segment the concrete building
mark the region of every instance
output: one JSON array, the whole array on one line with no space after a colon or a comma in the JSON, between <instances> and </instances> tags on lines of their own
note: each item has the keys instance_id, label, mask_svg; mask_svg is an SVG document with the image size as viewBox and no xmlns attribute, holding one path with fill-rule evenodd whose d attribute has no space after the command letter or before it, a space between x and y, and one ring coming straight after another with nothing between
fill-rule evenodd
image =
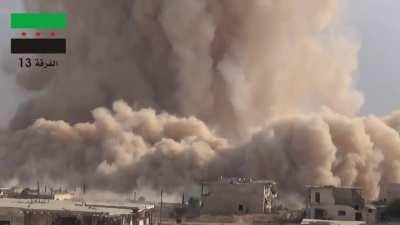
<instances>
[{"instance_id":1,"label":"concrete building","mask_svg":"<svg viewBox=\"0 0 400 225\"><path fill-rule=\"evenodd\" d=\"M4 198L0 200L0 225L153 225L152 213L153 205L144 205L125 203L77 202L71 201L43 200L14 199Z\"/></svg>"},{"instance_id":2,"label":"concrete building","mask_svg":"<svg viewBox=\"0 0 400 225\"><path fill-rule=\"evenodd\" d=\"M360 188L348 187L320 186L311 186L307 188L306 211L306 218L311 219L326 220L349 221L365 221L370 224L376 222L376 208L371 205L367 205L362 195L362 191Z\"/></svg>"},{"instance_id":3,"label":"concrete building","mask_svg":"<svg viewBox=\"0 0 400 225\"><path fill-rule=\"evenodd\" d=\"M250 178L221 178L220 181L204 183L202 187L201 208L201 214L208 214L222 215L231 214L255 214L270 213L273 207L274 201L277 197L277 192L276 183L272 181L260 180L254 180Z\"/></svg>"},{"instance_id":4,"label":"concrete building","mask_svg":"<svg viewBox=\"0 0 400 225\"><path fill-rule=\"evenodd\" d=\"M54 197L52 193L48 192L44 192L38 191L38 189L25 188L19 187L13 187L11 188L0 188L0 198L9 198L28 199L32 199L36 198L45 199L53 199Z\"/></svg>"}]
</instances>

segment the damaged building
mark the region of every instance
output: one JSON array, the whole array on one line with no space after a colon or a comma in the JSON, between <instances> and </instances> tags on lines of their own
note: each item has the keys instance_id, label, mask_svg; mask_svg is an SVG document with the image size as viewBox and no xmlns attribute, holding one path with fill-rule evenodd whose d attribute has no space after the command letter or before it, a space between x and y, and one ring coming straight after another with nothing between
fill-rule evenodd
<instances>
[{"instance_id":1,"label":"damaged building","mask_svg":"<svg viewBox=\"0 0 400 225\"><path fill-rule=\"evenodd\" d=\"M201 213L204 214L255 214L270 213L274 205L274 202L277 197L277 189L275 181L261 180L254 180L250 178L221 178L220 180L213 182L207 182L202 184L201 205Z\"/></svg>"},{"instance_id":2,"label":"damaged building","mask_svg":"<svg viewBox=\"0 0 400 225\"><path fill-rule=\"evenodd\" d=\"M152 225L154 220L152 215L153 205L122 203L83 202L36 199L37 200L4 198L0 200L0 225Z\"/></svg>"}]
</instances>

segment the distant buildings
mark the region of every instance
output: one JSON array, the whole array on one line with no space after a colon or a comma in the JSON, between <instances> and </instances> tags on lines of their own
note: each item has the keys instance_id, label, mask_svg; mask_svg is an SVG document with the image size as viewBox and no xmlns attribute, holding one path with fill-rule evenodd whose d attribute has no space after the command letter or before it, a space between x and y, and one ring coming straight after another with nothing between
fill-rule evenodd
<instances>
[{"instance_id":1,"label":"distant buildings","mask_svg":"<svg viewBox=\"0 0 400 225\"><path fill-rule=\"evenodd\" d=\"M272 181L260 180L253 180L250 178L221 178L220 181L204 183L202 188L201 207L201 214L216 214L220 215L229 214L253 214L270 213L273 207L274 201L277 197L277 190L276 183Z\"/></svg>"},{"instance_id":2,"label":"distant buildings","mask_svg":"<svg viewBox=\"0 0 400 225\"><path fill-rule=\"evenodd\" d=\"M0 188L0 198L7 198L30 199L42 199L65 200L75 200L80 199L83 193L79 190L80 191L69 191L61 189L55 189L51 188L47 189L48 188L41 189L37 188L37 189L28 188L15 187L11 188Z\"/></svg>"},{"instance_id":3,"label":"distant buildings","mask_svg":"<svg viewBox=\"0 0 400 225\"><path fill-rule=\"evenodd\" d=\"M180 223L184 220L198 223L197 218L201 221L213 221L226 224L231 223L218 219L230 217L241 219L232 222L241 224L244 217L249 224L267 224L275 222L288 222L306 224L348 225L373 224L392 222L396 223L399 219L393 217L393 213L388 213L388 209L394 208L390 203L400 199L400 184L394 184L387 185L382 189L381 200L367 203L362 194L362 189L353 187L315 186L307 186L305 210L292 210L282 206L278 199L277 185L274 181L262 180L254 180L250 178L221 178L220 180L211 182L203 182L201 188L201 198L191 196L186 202L183 194L181 203L168 204L164 202L155 209L153 204L145 201L109 202L90 202L84 201L84 193L79 191L70 192L60 189L56 190L44 188L41 193L40 189L18 188L0 188L0 225L152 225L158 223L169 224L171 218L176 219L172 222ZM398 215L397 210L394 215Z\"/></svg>"}]
</instances>

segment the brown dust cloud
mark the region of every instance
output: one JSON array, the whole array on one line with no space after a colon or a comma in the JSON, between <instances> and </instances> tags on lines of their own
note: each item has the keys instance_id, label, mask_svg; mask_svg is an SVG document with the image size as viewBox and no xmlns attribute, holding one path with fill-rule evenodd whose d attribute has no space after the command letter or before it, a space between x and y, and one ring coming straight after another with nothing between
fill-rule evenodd
<instances>
[{"instance_id":1,"label":"brown dust cloud","mask_svg":"<svg viewBox=\"0 0 400 225\"><path fill-rule=\"evenodd\" d=\"M357 116L364 101L363 94L354 87L360 43L345 27L343 20L343 7L338 0L312 0L304 1L282 0L70 0L25 0L24 5L27 11L59 11L68 13L68 29L65 33L68 43L68 53L58 70L50 75L25 71L17 74L18 85L36 94L20 105L7 130L0 135L1 183L26 184L39 180L51 183L62 182L71 186L85 183L92 188L105 191L126 192L139 187L162 188L172 192L183 185L224 176L249 176L259 179L274 179L282 192L295 193L303 190L304 185L338 185L362 187L368 199L376 199L383 184L400 182L400 111L384 117L370 116Z\"/></svg>"}]
</instances>

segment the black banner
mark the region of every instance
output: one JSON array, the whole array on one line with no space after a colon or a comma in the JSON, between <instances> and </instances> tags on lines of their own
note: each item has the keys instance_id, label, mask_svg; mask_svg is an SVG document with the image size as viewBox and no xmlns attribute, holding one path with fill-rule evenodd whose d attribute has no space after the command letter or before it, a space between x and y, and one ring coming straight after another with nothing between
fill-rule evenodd
<instances>
[{"instance_id":1,"label":"black banner","mask_svg":"<svg viewBox=\"0 0 400 225\"><path fill-rule=\"evenodd\" d=\"M16 54L65 54L66 52L66 39L53 39L55 38L47 39L28 39L24 38L22 39L11 39L11 53Z\"/></svg>"}]
</instances>

